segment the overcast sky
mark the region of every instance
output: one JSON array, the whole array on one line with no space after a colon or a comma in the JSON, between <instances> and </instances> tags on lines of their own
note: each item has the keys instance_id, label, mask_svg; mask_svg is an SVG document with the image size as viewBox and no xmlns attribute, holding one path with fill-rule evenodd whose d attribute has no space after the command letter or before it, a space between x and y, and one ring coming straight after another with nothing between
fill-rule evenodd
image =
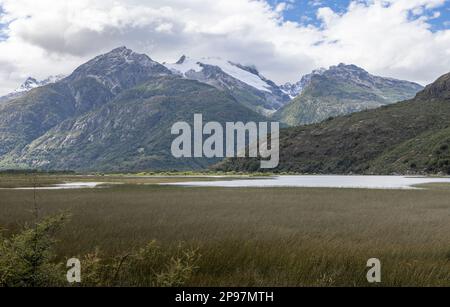
<instances>
[{"instance_id":1,"label":"overcast sky","mask_svg":"<svg viewBox=\"0 0 450 307\"><path fill-rule=\"evenodd\" d=\"M99 54L124 45L138 52L146 53L155 60L173 62L184 54L194 57L217 56L247 65L253 64L267 77L278 83L299 80L302 75L318 67L326 67L340 63L355 64L374 74L415 81L424 84L432 82L439 76L450 71L450 0L375 0L371 1L273 0L78 0L0 0L0 95L13 90L30 75L41 79L54 74L68 74L80 64Z\"/></svg>"}]
</instances>

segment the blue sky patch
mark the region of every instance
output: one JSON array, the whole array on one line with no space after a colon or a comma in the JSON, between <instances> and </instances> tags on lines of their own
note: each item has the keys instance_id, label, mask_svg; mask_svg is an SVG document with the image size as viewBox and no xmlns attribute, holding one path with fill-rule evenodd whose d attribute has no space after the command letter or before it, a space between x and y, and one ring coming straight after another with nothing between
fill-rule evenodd
<instances>
[{"instance_id":1,"label":"blue sky patch","mask_svg":"<svg viewBox=\"0 0 450 307\"><path fill-rule=\"evenodd\" d=\"M289 4L289 9L284 11L284 16L285 20L293 21L305 25L312 25L320 28L320 21L316 18L317 10L321 7L328 7L338 13L345 13L351 1L352 0L339 0L335 1L315 0L267 0L274 8L280 3L284 2ZM424 11L423 15L415 16L411 16L411 18L416 18L424 16L430 17L429 22L431 31L437 31L446 29L450 29L450 1L448 0L444 5L436 9Z\"/></svg>"},{"instance_id":2,"label":"blue sky patch","mask_svg":"<svg viewBox=\"0 0 450 307\"><path fill-rule=\"evenodd\" d=\"M6 39L7 37L5 33L4 34L4 30L5 30L7 25L0 22L0 41L2 41ZM4 11L1 5L0 6L0 18L4 13Z\"/></svg>"}]
</instances>

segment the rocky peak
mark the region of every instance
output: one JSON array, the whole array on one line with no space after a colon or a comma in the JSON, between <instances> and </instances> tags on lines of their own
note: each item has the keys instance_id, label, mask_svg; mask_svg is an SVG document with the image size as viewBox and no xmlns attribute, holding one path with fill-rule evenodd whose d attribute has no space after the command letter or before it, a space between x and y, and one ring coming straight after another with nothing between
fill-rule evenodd
<instances>
[{"instance_id":1,"label":"rocky peak","mask_svg":"<svg viewBox=\"0 0 450 307\"><path fill-rule=\"evenodd\" d=\"M349 64L341 63L336 66L331 66L330 69L340 69L344 70L353 71L366 72L365 70L360 67L357 66L353 64Z\"/></svg>"},{"instance_id":2,"label":"rocky peak","mask_svg":"<svg viewBox=\"0 0 450 307\"><path fill-rule=\"evenodd\" d=\"M129 50L126 46L122 46L117 48L116 48L112 50L112 51L108 53L111 54L115 54L113 53L122 54L130 54L134 52L130 49Z\"/></svg>"},{"instance_id":3,"label":"rocky peak","mask_svg":"<svg viewBox=\"0 0 450 307\"><path fill-rule=\"evenodd\" d=\"M433 83L429 85L421 92L417 95L418 98L423 99L450 99L450 73L449 73L442 76L437 80Z\"/></svg>"},{"instance_id":4,"label":"rocky peak","mask_svg":"<svg viewBox=\"0 0 450 307\"><path fill-rule=\"evenodd\" d=\"M280 88L292 98L294 98L301 94L305 88L309 85L313 77L314 76L319 75L323 75L327 70L324 68L321 68L314 70L309 74L303 76L299 82L295 83L287 83L284 85Z\"/></svg>"},{"instance_id":5,"label":"rocky peak","mask_svg":"<svg viewBox=\"0 0 450 307\"><path fill-rule=\"evenodd\" d=\"M15 92L25 92L30 90L39 86L39 82L34 78L30 77L28 77L25 81Z\"/></svg>"},{"instance_id":6,"label":"rocky peak","mask_svg":"<svg viewBox=\"0 0 450 307\"><path fill-rule=\"evenodd\" d=\"M22 85L13 92L15 93L22 93L27 92L35 88L41 87L50 84L55 83L59 81L65 77L64 75L57 75L55 76L50 76L44 80L40 81L35 78L31 77L28 77Z\"/></svg>"},{"instance_id":7,"label":"rocky peak","mask_svg":"<svg viewBox=\"0 0 450 307\"><path fill-rule=\"evenodd\" d=\"M242 65L238 63L235 63L231 62L229 63L243 70L260 77L265 78L261 76L260 73L256 67L257 66L248 66Z\"/></svg>"},{"instance_id":8,"label":"rocky peak","mask_svg":"<svg viewBox=\"0 0 450 307\"><path fill-rule=\"evenodd\" d=\"M324 72L325 75L335 77L353 80L356 78L370 78L371 76L368 72L361 68L353 64L347 65L343 63L338 64L340 65L335 66L331 66L330 69Z\"/></svg>"},{"instance_id":9,"label":"rocky peak","mask_svg":"<svg viewBox=\"0 0 450 307\"><path fill-rule=\"evenodd\" d=\"M105 54L96 57L90 61L78 67L68 79L68 81L74 81L92 77L116 94L122 90L138 84L151 78L171 74L169 70L162 65L154 61L146 55L137 53L132 50L125 47L119 47Z\"/></svg>"},{"instance_id":10,"label":"rocky peak","mask_svg":"<svg viewBox=\"0 0 450 307\"><path fill-rule=\"evenodd\" d=\"M187 58L184 54L176 63L177 65L181 65L182 64L186 61Z\"/></svg>"},{"instance_id":11,"label":"rocky peak","mask_svg":"<svg viewBox=\"0 0 450 307\"><path fill-rule=\"evenodd\" d=\"M120 68L125 65L130 65L134 64L146 67L162 66L153 60L145 54L139 54L130 49L125 47L121 47L113 50L105 54L95 57L94 59L79 67L75 72L83 72L81 71L90 72L102 72L102 71L106 73L115 69Z\"/></svg>"}]
</instances>

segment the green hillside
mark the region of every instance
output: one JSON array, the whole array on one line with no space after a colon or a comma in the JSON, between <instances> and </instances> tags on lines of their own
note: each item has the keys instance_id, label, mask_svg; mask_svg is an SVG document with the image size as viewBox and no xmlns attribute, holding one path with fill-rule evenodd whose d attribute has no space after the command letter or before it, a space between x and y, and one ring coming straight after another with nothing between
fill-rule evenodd
<instances>
[{"instance_id":1,"label":"green hillside","mask_svg":"<svg viewBox=\"0 0 450 307\"><path fill-rule=\"evenodd\" d=\"M347 173L370 174L384 174L399 173L404 174L441 173L450 174L449 163L450 155L449 151L450 103L450 74L446 74L419 94L415 99L376 109L336 118L318 124L287 129L283 131L280 137L280 164L276 171L283 172L349 174ZM254 169L254 161L247 159L233 159L221 163L217 168L223 170L246 171Z\"/></svg>"},{"instance_id":2,"label":"green hillside","mask_svg":"<svg viewBox=\"0 0 450 307\"><path fill-rule=\"evenodd\" d=\"M311 124L320 122L332 117L336 117L379 107L412 98L424 87L411 82L379 77L371 75L364 70L354 65L348 65L340 64L322 72L318 72L305 76L309 81L305 81L306 85L301 94L288 104L275 113L274 118L275 119L292 126Z\"/></svg>"},{"instance_id":3,"label":"green hillside","mask_svg":"<svg viewBox=\"0 0 450 307\"><path fill-rule=\"evenodd\" d=\"M175 169L179 170L204 168L219 160L186 158L176 159L172 157L170 149L174 136L170 134L172 125L180 120L193 124L194 113L202 113L204 121L232 122L239 121L260 121L265 120L262 116L241 105L230 95L213 87L196 81L184 79L174 76L168 76L152 80L124 92L110 102L82 116L68 119L29 144L20 154L7 155L1 162L1 168L10 168L19 165L25 168L89 170L120 171L169 170Z\"/></svg>"}]
</instances>

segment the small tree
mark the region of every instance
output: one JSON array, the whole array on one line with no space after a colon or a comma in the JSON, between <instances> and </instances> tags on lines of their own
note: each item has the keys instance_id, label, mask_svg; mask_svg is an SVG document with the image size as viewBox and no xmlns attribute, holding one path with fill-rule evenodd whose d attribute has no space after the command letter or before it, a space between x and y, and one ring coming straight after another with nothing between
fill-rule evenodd
<instances>
[{"instance_id":1,"label":"small tree","mask_svg":"<svg viewBox=\"0 0 450 307\"><path fill-rule=\"evenodd\" d=\"M47 218L40 222L35 223L32 227L26 227L24 231L7 239L2 236L0 238L0 285L6 287L35 287L54 286L61 285L64 281L64 267L60 264L54 264L55 257L54 248L56 241L54 238L56 233L63 225L67 219L68 215L62 214L53 217Z\"/></svg>"}]
</instances>

